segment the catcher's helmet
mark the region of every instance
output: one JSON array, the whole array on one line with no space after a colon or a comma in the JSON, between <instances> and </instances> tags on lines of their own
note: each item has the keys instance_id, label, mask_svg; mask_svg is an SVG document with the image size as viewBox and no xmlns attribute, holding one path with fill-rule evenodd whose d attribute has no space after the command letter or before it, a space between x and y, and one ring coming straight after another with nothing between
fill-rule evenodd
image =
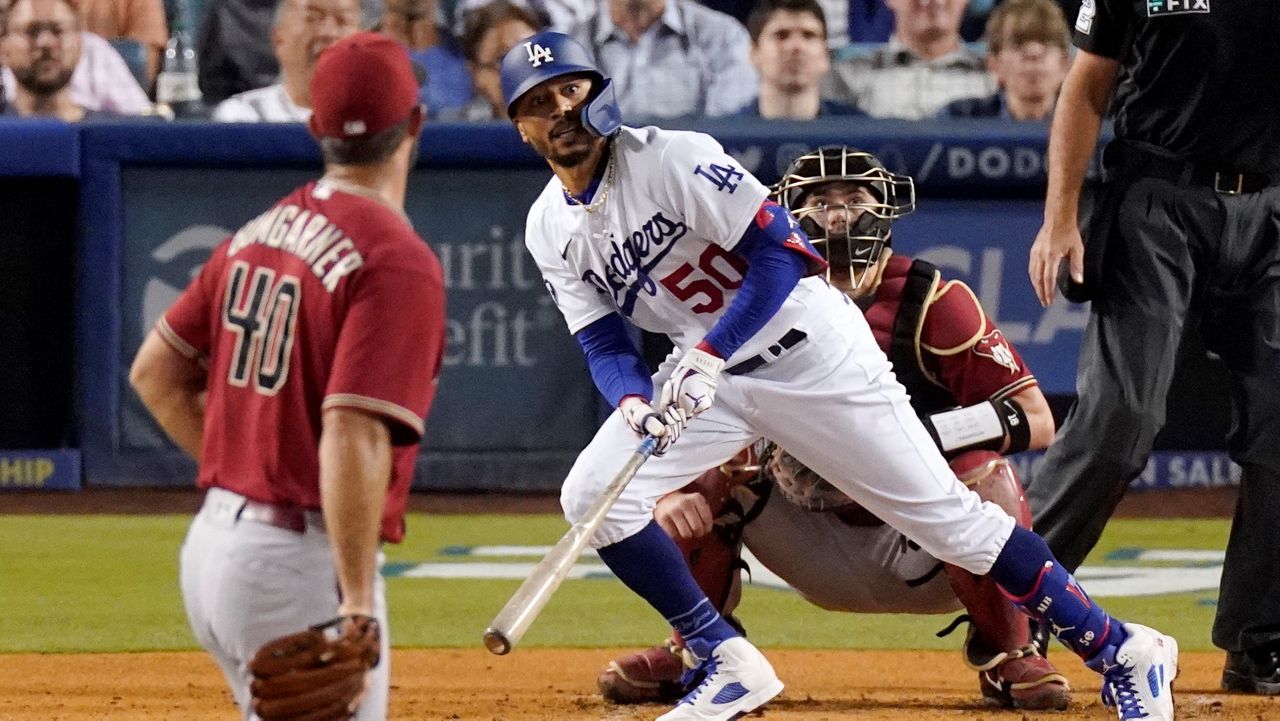
<instances>
[{"instance_id":1,"label":"catcher's helmet","mask_svg":"<svg viewBox=\"0 0 1280 721\"><path fill-rule=\"evenodd\" d=\"M620 128L622 120L612 82L596 65L587 49L570 36L552 31L541 31L519 43L508 52L501 62L501 84L509 116L513 116L513 109L519 98L542 82L565 75L582 73L592 76L595 82L591 98L583 109L581 116L582 124L591 132L599 136L610 136Z\"/></svg>"},{"instance_id":2,"label":"catcher's helmet","mask_svg":"<svg viewBox=\"0 0 1280 721\"><path fill-rule=\"evenodd\" d=\"M889 234L893 221L913 211L915 207L914 183L911 177L889 172L873 154L847 146L826 146L795 158L772 190L775 201L792 212L817 249L833 264L848 262L851 271L865 270L877 263L890 241ZM810 195L831 183L846 183L867 187L875 202L839 205L805 204ZM859 211L856 221L836 222L832 211L841 211L843 220L852 217L852 211ZM865 273L858 284L867 278Z\"/></svg>"}]
</instances>

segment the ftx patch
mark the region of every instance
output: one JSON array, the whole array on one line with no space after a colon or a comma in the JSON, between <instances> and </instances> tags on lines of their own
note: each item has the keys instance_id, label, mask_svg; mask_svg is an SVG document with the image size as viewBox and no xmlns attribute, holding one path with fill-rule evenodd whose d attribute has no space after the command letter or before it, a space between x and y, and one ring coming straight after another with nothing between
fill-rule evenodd
<instances>
[{"instance_id":1,"label":"ftx patch","mask_svg":"<svg viewBox=\"0 0 1280 721\"><path fill-rule=\"evenodd\" d=\"M1147 0L1148 17L1159 17L1163 16L1210 12L1210 0Z\"/></svg>"}]
</instances>

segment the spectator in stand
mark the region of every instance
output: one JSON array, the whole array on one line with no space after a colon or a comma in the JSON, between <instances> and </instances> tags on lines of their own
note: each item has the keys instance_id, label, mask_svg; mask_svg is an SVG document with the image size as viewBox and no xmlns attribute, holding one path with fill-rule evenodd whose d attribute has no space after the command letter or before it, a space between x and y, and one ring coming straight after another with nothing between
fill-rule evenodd
<instances>
[{"instance_id":1,"label":"spectator in stand","mask_svg":"<svg viewBox=\"0 0 1280 721\"><path fill-rule=\"evenodd\" d=\"M198 58L199 86L205 103L211 107L236 94L270 85L275 82L281 71L272 46L272 31L280 0L210 0L196 33L196 47Z\"/></svg>"},{"instance_id":2,"label":"spectator in stand","mask_svg":"<svg viewBox=\"0 0 1280 721\"><path fill-rule=\"evenodd\" d=\"M85 29L107 40L130 39L140 44L146 50L146 83L149 87L154 82L169 35L163 0L74 0L81 15Z\"/></svg>"},{"instance_id":3,"label":"spectator in stand","mask_svg":"<svg viewBox=\"0 0 1280 721\"><path fill-rule=\"evenodd\" d=\"M747 29L752 41L750 60L760 75L759 96L739 111L736 115L774 119L810 120L820 116L845 115L866 115L854 107L820 97L820 84L831 72L825 15L817 0L758 0L748 17Z\"/></svg>"},{"instance_id":4,"label":"spectator in stand","mask_svg":"<svg viewBox=\"0 0 1280 721\"><path fill-rule=\"evenodd\" d=\"M73 98L70 83L81 56L82 43L80 17L68 0L16 0L7 12L0 13L0 62L12 72L13 82L5 85L13 90L13 97L4 110L5 116L53 118L74 122L110 114L87 110Z\"/></svg>"},{"instance_id":5,"label":"spectator in stand","mask_svg":"<svg viewBox=\"0 0 1280 721\"><path fill-rule=\"evenodd\" d=\"M323 50L359 30L360 6L358 0L281 0L271 34L271 38L281 71L279 81L271 85L237 94L219 103L213 113L213 120L221 122L306 122L310 117L310 83L318 57Z\"/></svg>"},{"instance_id":6,"label":"spectator in stand","mask_svg":"<svg viewBox=\"0 0 1280 721\"><path fill-rule=\"evenodd\" d=\"M420 101L434 114L462 106L472 98L471 80L461 51L451 34L443 27L436 0L385 0L381 18L373 29L381 32L399 41L409 49L411 59L426 71L427 81L420 90Z\"/></svg>"},{"instance_id":7,"label":"spectator in stand","mask_svg":"<svg viewBox=\"0 0 1280 721\"><path fill-rule=\"evenodd\" d=\"M506 104L502 90L499 71L502 59L511 48L537 31L541 25L540 20L534 13L523 6L504 0L496 0L468 12L462 46L474 91L472 98L466 105L446 110L439 115L442 120L476 122L498 119L507 120Z\"/></svg>"},{"instance_id":8,"label":"spectator in stand","mask_svg":"<svg viewBox=\"0 0 1280 721\"><path fill-rule=\"evenodd\" d=\"M569 32L592 51L603 73L612 78L623 116L643 119L730 115L746 105L757 94L758 78L749 61L750 39L744 27L730 16L709 9L691 0L609 0L601 3L601 11L590 20Z\"/></svg>"},{"instance_id":9,"label":"spectator in stand","mask_svg":"<svg viewBox=\"0 0 1280 721\"><path fill-rule=\"evenodd\" d=\"M838 20L832 6L844 6L837 16L847 21L844 27L848 31L843 41L857 43L885 43L891 37L894 27L894 14L884 0L823 0L832 23ZM998 0L970 0L962 14L960 25L960 33L964 41L978 40L982 35L987 18Z\"/></svg>"},{"instance_id":10,"label":"spectator in stand","mask_svg":"<svg viewBox=\"0 0 1280 721\"><path fill-rule=\"evenodd\" d=\"M152 106L146 94L136 81L125 62L106 40L82 29L80 59L71 78L70 89L72 100L87 111L101 111L105 114L118 115L142 115L152 113ZM0 67L0 82L5 94L5 102L13 103L17 83L9 68ZM0 0L0 15L11 4L13 0Z\"/></svg>"},{"instance_id":11,"label":"spectator in stand","mask_svg":"<svg viewBox=\"0 0 1280 721\"><path fill-rule=\"evenodd\" d=\"M837 62L832 73L828 96L856 106L872 116L911 119L932 118L948 103L956 99L988 95L996 91L995 81L986 71L983 59L963 45L959 30L967 0L886 0L894 15L894 31L887 44L868 55Z\"/></svg>"},{"instance_id":12,"label":"spectator in stand","mask_svg":"<svg viewBox=\"0 0 1280 721\"><path fill-rule=\"evenodd\" d=\"M592 21L604 3L594 0L509 0L514 4L532 11L539 18L539 27L550 27L563 32L569 32ZM493 0L455 0L451 3L445 0L446 5L452 4L452 11L444 13L455 35L460 38L465 34L467 17L471 12L489 4Z\"/></svg>"},{"instance_id":13,"label":"spectator in stand","mask_svg":"<svg viewBox=\"0 0 1280 721\"><path fill-rule=\"evenodd\" d=\"M1065 78L1069 63L1070 32L1060 7L1054 0L1005 0L991 15L987 25L988 67L1000 86L998 93L989 96L963 99L951 102L941 112L941 117L988 117L1032 121L1050 121L1059 90Z\"/></svg>"}]
</instances>

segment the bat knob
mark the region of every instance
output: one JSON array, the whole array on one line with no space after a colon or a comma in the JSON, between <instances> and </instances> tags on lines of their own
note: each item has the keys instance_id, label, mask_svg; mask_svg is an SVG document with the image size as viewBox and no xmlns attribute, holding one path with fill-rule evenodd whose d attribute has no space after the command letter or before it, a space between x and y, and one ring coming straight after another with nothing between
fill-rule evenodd
<instances>
[{"instance_id":1,"label":"bat knob","mask_svg":"<svg viewBox=\"0 0 1280 721\"><path fill-rule=\"evenodd\" d=\"M492 653L496 655L504 655L508 653L512 650L512 644L503 633L490 627L484 634L483 641L486 648Z\"/></svg>"}]
</instances>

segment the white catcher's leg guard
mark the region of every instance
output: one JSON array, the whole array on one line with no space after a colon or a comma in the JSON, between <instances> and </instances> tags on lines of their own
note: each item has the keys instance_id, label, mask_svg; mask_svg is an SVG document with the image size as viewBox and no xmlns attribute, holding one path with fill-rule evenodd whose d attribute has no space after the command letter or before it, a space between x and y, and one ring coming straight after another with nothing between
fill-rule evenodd
<instances>
[{"instance_id":1,"label":"white catcher's leg guard","mask_svg":"<svg viewBox=\"0 0 1280 721\"><path fill-rule=\"evenodd\" d=\"M781 692L783 684L761 652L743 637L736 637L724 641L712 649L700 666L706 673L706 678L700 685L682 699L674 709L659 717L657 721L729 721L759 708Z\"/></svg>"}]
</instances>

